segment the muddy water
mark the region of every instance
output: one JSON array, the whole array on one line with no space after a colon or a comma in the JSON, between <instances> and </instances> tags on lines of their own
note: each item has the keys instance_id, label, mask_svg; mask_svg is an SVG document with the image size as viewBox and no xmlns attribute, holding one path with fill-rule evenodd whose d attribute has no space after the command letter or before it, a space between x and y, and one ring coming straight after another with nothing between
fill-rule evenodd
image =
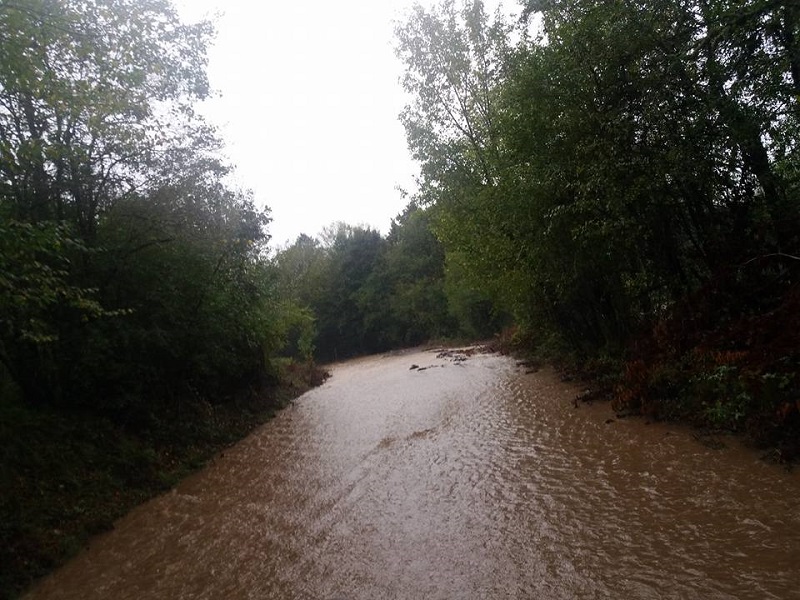
<instances>
[{"instance_id":1,"label":"muddy water","mask_svg":"<svg viewBox=\"0 0 800 600\"><path fill-rule=\"evenodd\" d=\"M612 415L606 405L573 407L576 390L560 382L550 371L522 374L508 358L478 354L461 363L420 352L356 361L338 366L331 381L310 393L177 489L135 510L76 559L34 589L29 599L262 599L676 598L733 599L800 598L800 480L729 442L727 448L714 450L697 442L688 431L632 420L606 422Z\"/></svg>"}]
</instances>

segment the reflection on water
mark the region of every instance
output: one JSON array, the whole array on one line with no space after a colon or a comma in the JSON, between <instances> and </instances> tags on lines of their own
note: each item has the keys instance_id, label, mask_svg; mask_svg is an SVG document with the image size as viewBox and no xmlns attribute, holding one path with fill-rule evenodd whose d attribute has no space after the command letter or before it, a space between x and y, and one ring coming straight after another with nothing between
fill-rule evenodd
<instances>
[{"instance_id":1,"label":"reflection on water","mask_svg":"<svg viewBox=\"0 0 800 600\"><path fill-rule=\"evenodd\" d=\"M508 358L478 354L461 363L428 351L362 359L336 366L334 377L168 494L139 507L80 556L37 587L29 599L253 598L300 599L642 598L766 599L800 598L800 478L760 462L752 453L733 444L721 451L706 448L681 429L634 420L614 421L607 405L573 407L576 389L560 382L550 371L523 375Z\"/></svg>"}]
</instances>

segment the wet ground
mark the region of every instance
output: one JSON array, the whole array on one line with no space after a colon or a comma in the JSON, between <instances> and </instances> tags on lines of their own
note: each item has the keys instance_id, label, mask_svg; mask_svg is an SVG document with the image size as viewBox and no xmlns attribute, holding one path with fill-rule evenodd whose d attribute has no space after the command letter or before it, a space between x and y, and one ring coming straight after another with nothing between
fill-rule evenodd
<instances>
[{"instance_id":1,"label":"wet ground","mask_svg":"<svg viewBox=\"0 0 800 600\"><path fill-rule=\"evenodd\" d=\"M137 508L87 550L32 591L29 599L336 599L609 598L800 599L800 476L759 460L758 455L729 438L716 450L698 441L690 430L634 419L616 420L608 404L574 404L579 389L563 383L549 369L527 374L510 359L494 354L416 351L353 361L334 366L332 378L166 495Z\"/></svg>"}]
</instances>

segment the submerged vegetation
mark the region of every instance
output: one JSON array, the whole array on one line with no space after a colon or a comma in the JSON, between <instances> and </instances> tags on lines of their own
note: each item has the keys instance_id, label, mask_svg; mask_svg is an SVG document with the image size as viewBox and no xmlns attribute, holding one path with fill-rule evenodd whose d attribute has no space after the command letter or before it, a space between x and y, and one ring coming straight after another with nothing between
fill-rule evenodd
<instances>
[{"instance_id":1,"label":"submerged vegetation","mask_svg":"<svg viewBox=\"0 0 800 600\"><path fill-rule=\"evenodd\" d=\"M205 69L211 24L182 24L168 0L25 0L0 6L0 595L11 595L67 556L131 505L160 490L262 420L291 394L323 380L316 363L441 339L477 339L500 333L520 350L583 366L613 395L615 410L747 433L784 461L800 454L800 8L793 2L529 0L516 23L486 13L481 2L445 0L431 9L416 5L396 30L397 53L407 67L402 83L411 100L401 116L412 153L421 165L418 191L387 233L341 223L275 251L269 248L269 211L226 182L230 167L220 157L220 139L193 109L209 92Z\"/></svg>"}]
</instances>

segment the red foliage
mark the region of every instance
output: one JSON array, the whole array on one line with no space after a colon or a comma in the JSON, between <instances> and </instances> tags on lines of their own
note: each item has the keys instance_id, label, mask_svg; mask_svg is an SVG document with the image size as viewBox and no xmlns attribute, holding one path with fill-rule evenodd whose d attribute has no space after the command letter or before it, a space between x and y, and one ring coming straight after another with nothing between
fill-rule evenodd
<instances>
[{"instance_id":1,"label":"red foliage","mask_svg":"<svg viewBox=\"0 0 800 600\"><path fill-rule=\"evenodd\" d=\"M746 419L746 428L755 440L792 448L790 454L800 453L800 283L800 265L792 264L778 268L763 260L720 274L694 293L678 303L649 330L630 343L623 375L615 390L614 408L654 416L674 414L669 405L673 388L683 386L683 395L691 396L691 382L722 367L732 369L739 385L753 398ZM703 406L695 406L692 410L699 416ZM689 397L683 404L690 405L693 399Z\"/></svg>"}]
</instances>

